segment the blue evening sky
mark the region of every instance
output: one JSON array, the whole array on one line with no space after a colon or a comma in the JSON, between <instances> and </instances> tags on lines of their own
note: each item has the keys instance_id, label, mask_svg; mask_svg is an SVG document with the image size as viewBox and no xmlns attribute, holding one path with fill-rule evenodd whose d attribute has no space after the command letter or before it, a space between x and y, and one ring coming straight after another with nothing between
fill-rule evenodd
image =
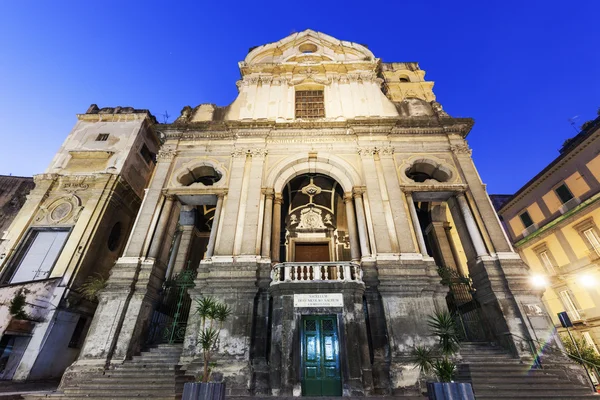
<instances>
[{"instance_id":1,"label":"blue evening sky","mask_svg":"<svg viewBox=\"0 0 600 400\"><path fill-rule=\"evenodd\" d=\"M92 102L104 107L121 105L149 109L161 121L166 110L173 120L184 106L205 103L228 104L236 98L237 62L243 60L250 47L276 41L291 33L310 28L344 40L367 44L376 56L387 62L418 61L433 82L438 100L451 115L473 117L477 123L468 138L475 162L490 193L513 193L557 156L562 142L576 133L568 120L577 115L576 126L595 117L600 103L600 22L600 1L425 1L333 2L279 1L275 2L181 1L151 1L1 0L0 5L0 173L27 176L43 172L76 121L75 113L84 113Z\"/></svg>"}]
</instances>

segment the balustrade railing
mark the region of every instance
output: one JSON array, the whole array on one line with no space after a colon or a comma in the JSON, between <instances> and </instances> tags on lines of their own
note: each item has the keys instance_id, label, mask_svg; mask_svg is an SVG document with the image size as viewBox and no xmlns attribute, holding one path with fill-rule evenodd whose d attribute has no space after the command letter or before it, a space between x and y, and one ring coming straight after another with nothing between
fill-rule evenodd
<instances>
[{"instance_id":1,"label":"balustrade railing","mask_svg":"<svg viewBox=\"0 0 600 400\"><path fill-rule=\"evenodd\" d=\"M362 271L359 263L347 262L319 262L309 263L287 262L274 265L271 272L272 285L287 282L311 282L315 283L320 282L330 283L339 282L358 282L362 283Z\"/></svg>"}]
</instances>

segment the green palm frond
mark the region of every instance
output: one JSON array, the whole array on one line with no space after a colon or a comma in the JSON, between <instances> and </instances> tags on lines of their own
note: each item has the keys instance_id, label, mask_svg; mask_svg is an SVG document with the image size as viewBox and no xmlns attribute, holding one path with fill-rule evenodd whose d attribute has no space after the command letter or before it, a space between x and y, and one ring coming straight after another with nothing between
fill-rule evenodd
<instances>
[{"instance_id":1,"label":"green palm frond","mask_svg":"<svg viewBox=\"0 0 600 400\"><path fill-rule=\"evenodd\" d=\"M432 368L438 378L440 382L449 382L453 381L456 370L456 364L452 361L447 358L441 358L443 359L438 359L433 362Z\"/></svg>"},{"instance_id":2,"label":"green palm frond","mask_svg":"<svg viewBox=\"0 0 600 400\"><path fill-rule=\"evenodd\" d=\"M419 368L420 372L428 373L432 370L432 366L434 361L433 349L429 347L421 345L416 345L411 351L410 358L411 356L411 362L415 364L415 368Z\"/></svg>"},{"instance_id":3,"label":"green palm frond","mask_svg":"<svg viewBox=\"0 0 600 400\"><path fill-rule=\"evenodd\" d=\"M429 317L428 324L433 334L439 338L438 344L440 352L445 355L451 355L457 352L459 348L459 336L455 321L452 315L447 311L440 311Z\"/></svg>"},{"instance_id":4,"label":"green palm frond","mask_svg":"<svg viewBox=\"0 0 600 400\"><path fill-rule=\"evenodd\" d=\"M214 310L214 319L221 323L225 321L231 314L232 310L229 305L223 303L219 303L215 305Z\"/></svg>"}]
</instances>

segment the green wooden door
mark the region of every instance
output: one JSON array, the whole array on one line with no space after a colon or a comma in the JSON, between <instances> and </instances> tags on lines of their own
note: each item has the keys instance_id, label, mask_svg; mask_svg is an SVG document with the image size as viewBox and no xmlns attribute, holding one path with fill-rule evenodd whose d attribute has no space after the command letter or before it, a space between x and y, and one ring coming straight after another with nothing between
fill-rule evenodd
<instances>
[{"instance_id":1,"label":"green wooden door","mask_svg":"<svg viewBox=\"0 0 600 400\"><path fill-rule=\"evenodd\" d=\"M301 348L302 356L302 396L342 396L339 353L339 346L336 316L315 315L315 316L302 316Z\"/></svg>"}]
</instances>

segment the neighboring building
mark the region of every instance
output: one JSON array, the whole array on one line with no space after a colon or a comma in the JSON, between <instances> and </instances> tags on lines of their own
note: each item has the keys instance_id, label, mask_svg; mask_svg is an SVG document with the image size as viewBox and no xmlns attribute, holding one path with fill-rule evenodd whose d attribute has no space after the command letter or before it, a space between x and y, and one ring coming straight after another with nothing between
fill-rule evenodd
<instances>
[{"instance_id":1,"label":"neighboring building","mask_svg":"<svg viewBox=\"0 0 600 400\"><path fill-rule=\"evenodd\" d=\"M579 335L597 351L600 347L600 151L600 117L587 124L581 133L564 143L559 156L518 191L499 211L517 251L535 274L540 285L547 285L543 298L554 324L562 330L556 313L567 311Z\"/></svg>"},{"instance_id":2,"label":"neighboring building","mask_svg":"<svg viewBox=\"0 0 600 400\"><path fill-rule=\"evenodd\" d=\"M100 109L92 105L86 114L78 115L78 121L44 174L34 176L35 185L4 238L5 242L2 262L0 298L0 378L21 380L60 377L64 371L77 357L93 315L95 305L78 294L78 288L91 276L108 277L108 273L124 246L155 164L154 155L158 150L159 142L152 128L156 121L148 111L117 107ZM25 305L21 309L26 315L25 319L9 313L9 307L18 292L25 296Z\"/></svg>"},{"instance_id":3,"label":"neighboring building","mask_svg":"<svg viewBox=\"0 0 600 400\"><path fill-rule=\"evenodd\" d=\"M15 217L25 202L27 194L34 188L33 178L29 177L21 177L0 175L0 257L2 257L3 241L3 237Z\"/></svg>"},{"instance_id":4,"label":"neighboring building","mask_svg":"<svg viewBox=\"0 0 600 400\"><path fill-rule=\"evenodd\" d=\"M87 336L76 361L65 372L60 389L69 396L174 397L179 375L198 371L202 363L198 337L200 318L193 310L196 299L209 295L229 304L234 312L224 325L213 370L224 374L229 395L258 396L421 394L424 381L409 359L414 344L433 343L426 316L449 308L461 318L463 340L483 342L470 350L489 363L484 368L531 365L530 338L555 342L539 293L530 288L528 268L512 249L477 172L465 139L473 124L471 119L450 117L435 100L432 87L417 63L382 63L367 47L309 30L252 49L240 65L239 96L226 108L207 104L185 108L173 124L154 124L149 113L92 107L79 121L47 173L36 178L37 185L9 233L11 256L4 264L5 292L27 285L43 285L54 295L36 326L14 377L35 377L51 357L63 367L72 361L67 344ZM77 285L92 272L106 273L111 269L107 285L102 291L87 335L91 308L79 299ZM29 250L41 234L51 237L52 260L40 259ZM456 278L451 291L441 284L438 266ZM543 359L569 369L569 362L548 350ZM523 374L531 390L547 390L544 382L537 386ZM158 147L153 131L162 139L154 167L152 159ZM503 346L514 358L492 346L491 341ZM551 392L564 390L562 379ZM463 281L468 274L476 291ZM139 352L162 342L148 354ZM499 390L480 386L480 393ZM578 380L576 368L568 376Z\"/></svg>"}]
</instances>

